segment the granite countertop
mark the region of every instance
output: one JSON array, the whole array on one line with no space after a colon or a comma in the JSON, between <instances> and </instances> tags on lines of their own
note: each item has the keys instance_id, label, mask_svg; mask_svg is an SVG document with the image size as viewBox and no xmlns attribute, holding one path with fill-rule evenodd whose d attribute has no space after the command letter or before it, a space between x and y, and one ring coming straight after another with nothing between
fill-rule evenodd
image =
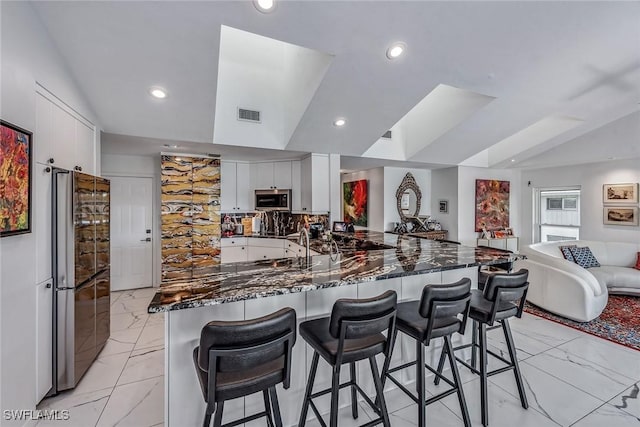
<instances>
[{"instance_id":1,"label":"granite countertop","mask_svg":"<svg viewBox=\"0 0 640 427\"><path fill-rule=\"evenodd\" d=\"M482 265L500 264L525 257L497 249L477 248L401 235L368 231L358 231L354 233L334 233L337 237L393 246L393 249L373 250L343 250L339 255L316 255L307 260L303 258L291 258L222 264L216 267L216 272L204 277L165 283L161 286L148 307L150 313L178 310L226 303L244 300L352 284Z\"/></svg>"}]
</instances>

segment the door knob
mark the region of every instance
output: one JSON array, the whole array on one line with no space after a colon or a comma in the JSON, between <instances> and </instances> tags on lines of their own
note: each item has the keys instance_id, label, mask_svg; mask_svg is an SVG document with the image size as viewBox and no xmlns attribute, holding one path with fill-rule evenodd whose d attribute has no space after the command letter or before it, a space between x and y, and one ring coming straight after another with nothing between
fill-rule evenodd
<instances>
[{"instance_id":1,"label":"door knob","mask_svg":"<svg viewBox=\"0 0 640 427\"><path fill-rule=\"evenodd\" d=\"M151 242L151 238L149 237L145 239L142 239L139 241L144 242Z\"/></svg>"}]
</instances>

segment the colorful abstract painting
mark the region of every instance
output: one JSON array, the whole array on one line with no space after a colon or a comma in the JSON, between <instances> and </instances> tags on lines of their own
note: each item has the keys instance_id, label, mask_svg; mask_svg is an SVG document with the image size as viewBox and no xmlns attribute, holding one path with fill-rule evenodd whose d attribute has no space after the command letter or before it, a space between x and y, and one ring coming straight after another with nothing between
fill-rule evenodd
<instances>
[{"instance_id":1,"label":"colorful abstract painting","mask_svg":"<svg viewBox=\"0 0 640 427\"><path fill-rule=\"evenodd\" d=\"M0 128L0 237L31 232L31 199L30 195L31 179L31 147L32 133L1 120Z\"/></svg>"},{"instance_id":2,"label":"colorful abstract painting","mask_svg":"<svg viewBox=\"0 0 640 427\"><path fill-rule=\"evenodd\" d=\"M356 181L343 183L343 217L345 222L350 222L357 226L368 226L368 180L360 180Z\"/></svg>"},{"instance_id":3,"label":"colorful abstract painting","mask_svg":"<svg viewBox=\"0 0 640 427\"><path fill-rule=\"evenodd\" d=\"M509 181L488 180L478 179L476 182L475 207L476 205L475 222L475 231L479 232L485 229L489 231L496 230L502 230L509 227L509 207L510 185Z\"/></svg>"}]
</instances>

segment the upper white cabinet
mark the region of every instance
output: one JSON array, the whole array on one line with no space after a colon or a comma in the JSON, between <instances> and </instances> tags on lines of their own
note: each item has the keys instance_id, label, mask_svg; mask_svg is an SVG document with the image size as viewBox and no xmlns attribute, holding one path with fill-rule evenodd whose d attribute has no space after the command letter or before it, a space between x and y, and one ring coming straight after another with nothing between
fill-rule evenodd
<instances>
[{"instance_id":1,"label":"upper white cabinet","mask_svg":"<svg viewBox=\"0 0 640 427\"><path fill-rule=\"evenodd\" d=\"M36 94L36 125L34 143L34 154L35 162L43 164L47 164L52 157L55 161L55 150L53 134L54 125L53 124L53 105L50 101L39 94Z\"/></svg>"},{"instance_id":2,"label":"upper white cabinet","mask_svg":"<svg viewBox=\"0 0 640 427\"><path fill-rule=\"evenodd\" d=\"M232 210L236 210L236 163L234 162L221 161L220 174L221 186L220 184L221 192L221 211L224 212Z\"/></svg>"},{"instance_id":3,"label":"upper white cabinet","mask_svg":"<svg viewBox=\"0 0 640 427\"><path fill-rule=\"evenodd\" d=\"M252 189L290 189L292 186L292 161L280 161L278 162L267 162L251 163L251 173Z\"/></svg>"},{"instance_id":4,"label":"upper white cabinet","mask_svg":"<svg viewBox=\"0 0 640 427\"><path fill-rule=\"evenodd\" d=\"M292 207L292 211L301 211L302 207L301 193L302 188L301 177L301 161L297 160L291 162L291 173Z\"/></svg>"},{"instance_id":5,"label":"upper white cabinet","mask_svg":"<svg viewBox=\"0 0 640 427\"><path fill-rule=\"evenodd\" d=\"M280 189L292 189L292 161L282 161L280 162L274 162L273 183L274 187Z\"/></svg>"},{"instance_id":6,"label":"upper white cabinet","mask_svg":"<svg viewBox=\"0 0 640 427\"><path fill-rule=\"evenodd\" d=\"M253 210L253 192L250 187L250 178L251 172L249 163L222 161L221 164L221 211L225 212L232 211L244 211Z\"/></svg>"},{"instance_id":7,"label":"upper white cabinet","mask_svg":"<svg viewBox=\"0 0 640 427\"><path fill-rule=\"evenodd\" d=\"M94 130L83 123L76 120L75 123L75 162L74 169L90 174L95 175L95 166L94 161L95 157L95 153Z\"/></svg>"},{"instance_id":8,"label":"upper white cabinet","mask_svg":"<svg viewBox=\"0 0 640 427\"><path fill-rule=\"evenodd\" d=\"M236 203L238 210L243 211L253 210L255 208L254 203L254 192L251 187L250 174L250 165L247 163L242 163L238 162L236 166Z\"/></svg>"},{"instance_id":9,"label":"upper white cabinet","mask_svg":"<svg viewBox=\"0 0 640 427\"><path fill-rule=\"evenodd\" d=\"M90 174L95 174L95 129L85 121L71 113L68 109L56 104L40 93L36 93L36 130L34 136L34 155L36 163L47 164L70 170L77 170Z\"/></svg>"},{"instance_id":10,"label":"upper white cabinet","mask_svg":"<svg viewBox=\"0 0 640 427\"><path fill-rule=\"evenodd\" d=\"M330 171L329 162L329 156L325 154L312 154L301 161L301 175L300 179L301 185L301 205L300 210L304 212L317 213L327 213L330 209L329 172Z\"/></svg>"},{"instance_id":11,"label":"upper white cabinet","mask_svg":"<svg viewBox=\"0 0 640 427\"><path fill-rule=\"evenodd\" d=\"M52 103L53 125L53 133L51 141L53 146L54 151L51 156L54 160L53 165L67 169L73 170L75 165L75 119L68 113ZM34 139L36 145L38 140L37 134Z\"/></svg>"}]
</instances>

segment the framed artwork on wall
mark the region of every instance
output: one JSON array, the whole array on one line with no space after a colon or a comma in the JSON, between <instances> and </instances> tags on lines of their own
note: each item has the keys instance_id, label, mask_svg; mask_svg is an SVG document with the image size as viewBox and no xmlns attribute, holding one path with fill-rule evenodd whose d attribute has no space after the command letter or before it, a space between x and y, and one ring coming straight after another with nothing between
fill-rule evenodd
<instances>
[{"instance_id":1,"label":"framed artwork on wall","mask_svg":"<svg viewBox=\"0 0 640 427\"><path fill-rule=\"evenodd\" d=\"M356 181L343 183L343 216L345 222L349 222L357 226L368 226L368 180L360 180Z\"/></svg>"},{"instance_id":2,"label":"framed artwork on wall","mask_svg":"<svg viewBox=\"0 0 640 427\"><path fill-rule=\"evenodd\" d=\"M603 223L606 225L638 226L639 222L638 217L638 207L632 206L605 206L603 214Z\"/></svg>"},{"instance_id":3,"label":"framed artwork on wall","mask_svg":"<svg viewBox=\"0 0 640 427\"><path fill-rule=\"evenodd\" d=\"M27 233L31 233L31 186L32 164L32 133L9 123L0 120L0 181L2 185L2 191L0 191L0 237Z\"/></svg>"},{"instance_id":4,"label":"framed artwork on wall","mask_svg":"<svg viewBox=\"0 0 640 427\"><path fill-rule=\"evenodd\" d=\"M627 204L638 203L638 183L626 183L622 184L603 184L603 204Z\"/></svg>"},{"instance_id":5,"label":"framed artwork on wall","mask_svg":"<svg viewBox=\"0 0 640 427\"><path fill-rule=\"evenodd\" d=\"M439 203L439 212L442 213L448 213L448 200L440 200Z\"/></svg>"},{"instance_id":6,"label":"framed artwork on wall","mask_svg":"<svg viewBox=\"0 0 640 427\"><path fill-rule=\"evenodd\" d=\"M475 231L479 232L486 228L488 231L501 230L509 227L509 211L510 181L505 181L481 179L476 179L475 207Z\"/></svg>"}]
</instances>

